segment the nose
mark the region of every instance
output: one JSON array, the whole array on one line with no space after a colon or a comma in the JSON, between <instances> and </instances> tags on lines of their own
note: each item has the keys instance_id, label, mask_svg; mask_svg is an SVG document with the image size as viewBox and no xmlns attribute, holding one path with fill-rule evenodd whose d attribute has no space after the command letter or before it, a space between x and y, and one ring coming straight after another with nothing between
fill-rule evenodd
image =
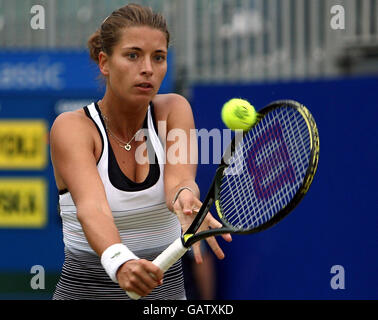
<instances>
[{"instance_id":1,"label":"nose","mask_svg":"<svg viewBox=\"0 0 378 320\"><path fill-rule=\"evenodd\" d=\"M150 58L149 57L145 57L147 58L143 59L141 71L141 74L144 75L148 76L152 76L153 72L152 62Z\"/></svg>"}]
</instances>

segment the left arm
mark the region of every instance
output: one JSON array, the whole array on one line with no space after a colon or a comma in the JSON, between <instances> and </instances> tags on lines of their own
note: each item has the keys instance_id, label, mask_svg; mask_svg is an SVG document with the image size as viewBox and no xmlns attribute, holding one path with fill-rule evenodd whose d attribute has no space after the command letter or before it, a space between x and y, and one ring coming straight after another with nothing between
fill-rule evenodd
<instances>
[{"instance_id":1,"label":"left arm","mask_svg":"<svg viewBox=\"0 0 378 320\"><path fill-rule=\"evenodd\" d=\"M186 99L178 95L166 95L166 105L168 109L167 120L166 151L166 161L164 175L166 202L169 209L177 215L184 231L188 228L193 220L196 213L201 206L200 197L200 191L195 181L198 159L197 139L192 111L190 105ZM210 228L218 228L222 225L209 213L204 221L200 230ZM209 245L219 259L223 259L224 255L215 238L216 237L206 238ZM193 245L194 256L197 263L201 263L202 259L199 242ZM172 203L181 187L187 187L191 190L183 189L179 194L173 205ZM231 241L231 235L222 235L226 241Z\"/></svg>"},{"instance_id":2,"label":"left arm","mask_svg":"<svg viewBox=\"0 0 378 320\"><path fill-rule=\"evenodd\" d=\"M197 142L193 116L191 108L187 100L179 95L171 95L170 99L169 110L167 117L166 155L165 176L165 186L166 202L169 209L174 212L172 202L177 191L182 187L189 187L196 198L200 198L200 191L195 181L198 159L198 155ZM186 189L180 192L180 198L186 194L188 198L192 192ZM186 208L191 211L192 208Z\"/></svg>"}]
</instances>

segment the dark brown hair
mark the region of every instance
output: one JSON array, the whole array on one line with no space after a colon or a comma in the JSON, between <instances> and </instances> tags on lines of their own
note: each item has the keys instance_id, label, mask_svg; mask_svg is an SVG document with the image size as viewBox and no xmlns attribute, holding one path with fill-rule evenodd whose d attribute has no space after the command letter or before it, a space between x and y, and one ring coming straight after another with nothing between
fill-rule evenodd
<instances>
[{"instance_id":1,"label":"dark brown hair","mask_svg":"<svg viewBox=\"0 0 378 320\"><path fill-rule=\"evenodd\" d=\"M113 48L118 42L120 38L122 29L129 27L142 26L148 26L154 29L160 30L166 35L167 43L167 48L169 44L170 36L165 18L161 14L153 12L151 8L142 6L135 4L129 4L111 13L103 22L98 30L93 34L92 34L88 40L88 46L91 59L95 61L98 65L99 61L99 53L102 51L111 56Z\"/></svg>"}]
</instances>

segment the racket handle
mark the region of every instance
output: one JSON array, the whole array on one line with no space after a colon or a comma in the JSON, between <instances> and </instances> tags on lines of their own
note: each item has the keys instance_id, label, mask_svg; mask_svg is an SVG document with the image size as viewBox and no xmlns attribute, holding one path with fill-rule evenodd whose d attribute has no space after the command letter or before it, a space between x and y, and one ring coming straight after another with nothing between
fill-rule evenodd
<instances>
[{"instance_id":1,"label":"racket handle","mask_svg":"<svg viewBox=\"0 0 378 320\"><path fill-rule=\"evenodd\" d=\"M181 237L177 239L168 247L157 257L153 260L153 263L157 266L164 272L165 272L177 261L186 253L189 248L183 246Z\"/></svg>"},{"instance_id":2,"label":"racket handle","mask_svg":"<svg viewBox=\"0 0 378 320\"><path fill-rule=\"evenodd\" d=\"M156 265L158 267L164 272L165 272L177 261L182 257L189 248L187 248L183 246L181 238L178 238L157 257L151 262ZM126 291L126 292L130 298L136 300L140 298L140 296L134 292Z\"/></svg>"}]
</instances>

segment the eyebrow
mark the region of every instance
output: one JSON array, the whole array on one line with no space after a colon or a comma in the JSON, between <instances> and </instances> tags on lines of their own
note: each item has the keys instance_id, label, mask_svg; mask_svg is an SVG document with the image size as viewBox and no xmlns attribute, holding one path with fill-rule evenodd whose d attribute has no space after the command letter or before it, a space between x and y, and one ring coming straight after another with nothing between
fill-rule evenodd
<instances>
[{"instance_id":1,"label":"eyebrow","mask_svg":"<svg viewBox=\"0 0 378 320\"><path fill-rule=\"evenodd\" d=\"M137 47L125 47L121 49L128 50L133 50L142 52L143 50L141 48ZM167 51L160 49L153 51L159 53L163 53L167 54Z\"/></svg>"}]
</instances>

